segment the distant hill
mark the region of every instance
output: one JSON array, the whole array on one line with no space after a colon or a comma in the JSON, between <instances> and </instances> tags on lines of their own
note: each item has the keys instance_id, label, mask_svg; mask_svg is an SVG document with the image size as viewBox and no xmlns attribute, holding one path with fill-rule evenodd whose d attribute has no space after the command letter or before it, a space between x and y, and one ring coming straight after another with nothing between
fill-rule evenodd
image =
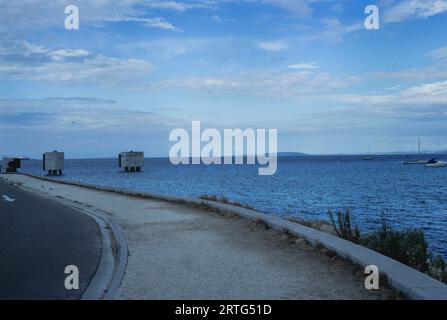
<instances>
[{"instance_id":1,"label":"distant hill","mask_svg":"<svg viewBox=\"0 0 447 320\"><path fill-rule=\"evenodd\" d=\"M298 152L279 152L277 155L280 157L290 157L303 156L307 156L309 155L304 153Z\"/></svg>"}]
</instances>

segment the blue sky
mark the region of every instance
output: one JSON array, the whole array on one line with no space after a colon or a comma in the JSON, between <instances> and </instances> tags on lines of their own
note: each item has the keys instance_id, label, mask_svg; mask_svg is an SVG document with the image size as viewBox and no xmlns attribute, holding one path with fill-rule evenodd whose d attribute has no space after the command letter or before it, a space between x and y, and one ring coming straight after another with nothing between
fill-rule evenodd
<instances>
[{"instance_id":1,"label":"blue sky","mask_svg":"<svg viewBox=\"0 0 447 320\"><path fill-rule=\"evenodd\" d=\"M44 150L63 149L69 157L106 157L127 149L144 150L148 156L167 156L170 145L168 138L171 129L189 128L193 119L202 121L203 127L224 128L278 128L279 151L296 151L312 153L363 153L370 146L372 152L413 151L417 148L417 136L422 138L424 150L447 150L447 0L364 1L354 0L211 0L169 1L149 0L56 1L31 0L13 1L0 0L0 154L39 156ZM380 30L366 30L363 25L365 7L371 3L380 7ZM80 11L80 30L64 30L65 5L76 4Z\"/></svg>"}]
</instances>

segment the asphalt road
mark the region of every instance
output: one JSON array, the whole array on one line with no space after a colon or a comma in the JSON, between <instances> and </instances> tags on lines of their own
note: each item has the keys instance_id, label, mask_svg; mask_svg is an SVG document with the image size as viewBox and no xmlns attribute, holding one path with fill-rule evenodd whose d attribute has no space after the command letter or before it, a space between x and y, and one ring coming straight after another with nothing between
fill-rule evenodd
<instances>
[{"instance_id":1,"label":"asphalt road","mask_svg":"<svg viewBox=\"0 0 447 320\"><path fill-rule=\"evenodd\" d=\"M95 273L100 259L102 244L100 229L93 219L81 213L50 201L42 197L14 187L0 179L0 299L79 299ZM67 276L64 272L67 265L76 265L79 270L79 290L66 290L64 283Z\"/></svg>"}]
</instances>

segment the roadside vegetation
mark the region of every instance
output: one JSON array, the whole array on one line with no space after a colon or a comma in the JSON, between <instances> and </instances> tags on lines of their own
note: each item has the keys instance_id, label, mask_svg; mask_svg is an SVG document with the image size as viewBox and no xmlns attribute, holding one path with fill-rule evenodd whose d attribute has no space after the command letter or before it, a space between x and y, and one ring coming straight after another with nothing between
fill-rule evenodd
<instances>
[{"instance_id":1,"label":"roadside vegetation","mask_svg":"<svg viewBox=\"0 0 447 320\"><path fill-rule=\"evenodd\" d=\"M368 233L362 233L358 227L352 224L350 209L344 211L340 210L335 212L328 210L329 223L326 221L311 221L299 219L295 216L286 217L287 220L297 223L332 234L380 253L411 267L447 284L447 264L442 256L435 255L429 250L424 231L420 229L410 229L398 230L393 227L383 215L382 217L381 226L375 231ZM232 201L225 197L219 197L215 195L203 195L199 198L203 200L217 202L253 210L253 207Z\"/></svg>"},{"instance_id":2,"label":"roadside vegetation","mask_svg":"<svg viewBox=\"0 0 447 320\"><path fill-rule=\"evenodd\" d=\"M351 214L349 209L343 211L339 211L334 214L330 209L328 215L332 225L337 235L342 238L371 249L385 255L431 276L447 284L447 269L445 260L440 256L435 256L430 251L425 236L424 231L420 229L411 229L397 230L392 227L384 216L382 216L382 222L380 228L368 234L362 234L358 227L353 226L351 222Z\"/></svg>"}]
</instances>

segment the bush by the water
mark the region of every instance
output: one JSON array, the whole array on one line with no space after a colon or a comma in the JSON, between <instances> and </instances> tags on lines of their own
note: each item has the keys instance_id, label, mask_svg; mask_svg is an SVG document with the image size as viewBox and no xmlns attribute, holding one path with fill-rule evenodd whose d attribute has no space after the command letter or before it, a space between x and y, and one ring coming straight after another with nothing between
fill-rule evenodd
<instances>
[{"instance_id":1,"label":"bush by the water","mask_svg":"<svg viewBox=\"0 0 447 320\"><path fill-rule=\"evenodd\" d=\"M344 239L357 243L361 240L360 230L356 227L352 227L351 222L350 215L350 211L348 208L345 212L339 211L336 214L336 221L332 211L330 209L328 212L331 222L338 236Z\"/></svg>"},{"instance_id":2,"label":"bush by the water","mask_svg":"<svg viewBox=\"0 0 447 320\"><path fill-rule=\"evenodd\" d=\"M338 235L342 238L364 246L383 254L420 271L428 274L444 282L447 282L447 275L446 264L443 258L439 256L434 257L429 250L427 240L426 242L424 231L419 229L413 229L397 230L392 227L384 217L382 217L382 223L380 229L368 234L362 235L357 227L353 227L351 223L350 211L338 211L335 215L329 210L328 214L333 227Z\"/></svg>"}]
</instances>

